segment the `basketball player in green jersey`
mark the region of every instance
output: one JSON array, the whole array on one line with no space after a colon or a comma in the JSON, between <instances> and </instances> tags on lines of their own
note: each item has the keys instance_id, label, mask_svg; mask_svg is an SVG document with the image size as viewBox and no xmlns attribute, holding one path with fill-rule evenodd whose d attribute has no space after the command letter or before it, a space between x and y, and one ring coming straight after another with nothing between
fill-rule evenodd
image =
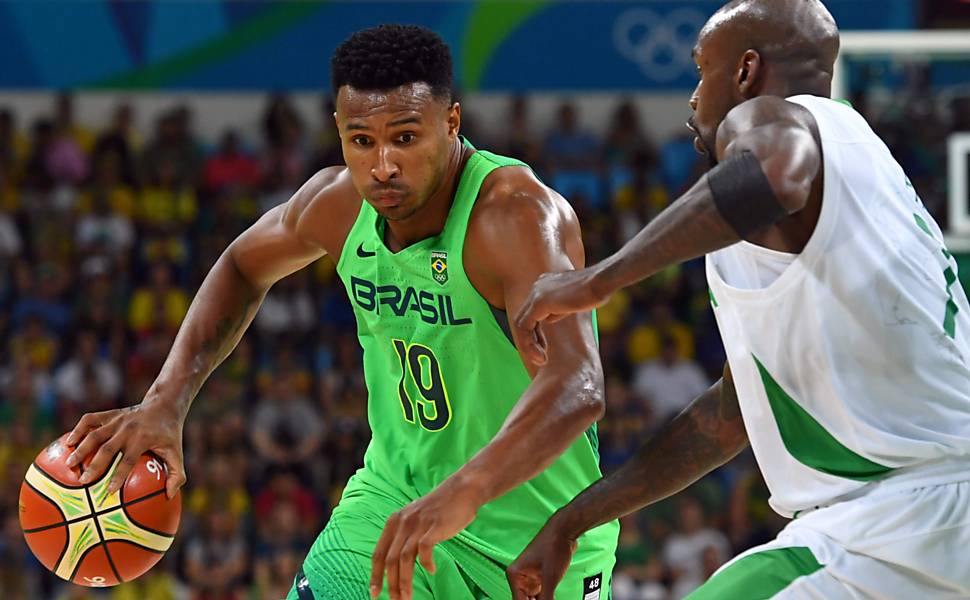
<instances>
[{"instance_id":1,"label":"basketball player in green jersey","mask_svg":"<svg viewBox=\"0 0 970 600\"><path fill-rule=\"evenodd\" d=\"M192 400L211 371L234 349L273 283L326 255L332 256L356 314L368 392L368 416L373 435L361 470L350 480L329 522L308 555L288 597L356 600L372 596L450 600L510 598L504 570L554 511L599 478L594 424L604 411L602 372L590 312L567 318L546 329L549 362L538 369L522 361L505 315L516 312L540 273L582 267L584 256L579 226L570 206L520 162L477 150L459 136L460 106L452 97L450 51L437 34L414 26L384 26L358 32L337 48L331 63L337 122L347 167L328 167L314 176L285 204L272 210L230 244L201 285L161 372L141 404L125 409L85 415L70 436L74 464L95 453L89 472L102 472L121 451L111 485L117 487L139 455L149 449L167 461L169 495L185 482L180 431ZM618 528L610 522L584 535L557 597L576 600L606 598Z\"/></svg>"}]
</instances>

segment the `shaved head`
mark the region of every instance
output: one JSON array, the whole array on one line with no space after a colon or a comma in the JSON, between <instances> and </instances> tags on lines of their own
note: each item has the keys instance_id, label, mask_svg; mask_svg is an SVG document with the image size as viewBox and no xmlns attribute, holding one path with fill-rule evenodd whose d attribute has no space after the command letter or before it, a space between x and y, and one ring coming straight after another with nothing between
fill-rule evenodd
<instances>
[{"instance_id":1,"label":"shaved head","mask_svg":"<svg viewBox=\"0 0 970 600\"><path fill-rule=\"evenodd\" d=\"M712 35L728 35L732 41L731 48L739 53L749 49L757 50L766 62L787 63L802 70L813 69L831 76L839 48L838 28L831 14L819 0L733 0L717 11L709 20L699 33L699 43Z\"/></svg>"},{"instance_id":2,"label":"shaved head","mask_svg":"<svg viewBox=\"0 0 970 600\"><path fill-rule=\"evenodd\" d=\"M700 31L694 51L694 57L701 79L690 101L693 112L688 125L696 134L695 147L707 156L712 166L716 161L714 154L717 128L731 109L749 98L767 95L783 97L804 94L829 97L833 72L839 48L839 33L834 19L820 0L732 0L717 11Z\"/></svg>"}]
</instances>

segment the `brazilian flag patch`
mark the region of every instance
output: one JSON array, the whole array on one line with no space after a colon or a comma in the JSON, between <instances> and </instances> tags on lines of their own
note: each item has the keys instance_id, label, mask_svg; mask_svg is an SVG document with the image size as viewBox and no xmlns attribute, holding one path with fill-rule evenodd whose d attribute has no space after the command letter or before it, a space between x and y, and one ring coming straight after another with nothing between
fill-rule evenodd
<instances>
[{"instance_id":1,"label":"brazilian flag patch","mask_svg":"<svg viewBox=\"0 0 970 600\"><path fill-rule=\"evenodd\" d=\"M431 251L431 269L433 279L439 284L444 285L448 280L447 252L443 251Z\"/></svg>"}]
</instances>

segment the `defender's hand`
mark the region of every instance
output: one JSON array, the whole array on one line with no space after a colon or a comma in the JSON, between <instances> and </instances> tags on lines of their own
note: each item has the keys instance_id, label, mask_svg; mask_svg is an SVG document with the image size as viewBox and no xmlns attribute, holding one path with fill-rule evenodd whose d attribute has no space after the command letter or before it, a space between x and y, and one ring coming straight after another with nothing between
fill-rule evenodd
<instances>
[{"instance_id":1,"label":"defender's hand","mask_svg":"<svg viewBox=\"0 0 970 600\"><path fill-rule=\"evenodd\" d=\"M555 590L567 570L577 546L576 542L558 530L551 520L537 535L507 570L507 576L514 600L553 600Z\"/></svg>"},{"instance_id":2,"label":"defender's hand","mask_svg":"<svg viewBox=\"0 0 970 600\"><path fill-rule=\"evenodd\" d=\"M88 455L94 453L94 458L80 478L80 483L87 483L109 468L117 453L121 451L122 457L109 485L109 494L117 491L123 484L131 470L144 452L152 451L164 461L167 467L166 486L167 497L171 499L186 480L182 454L182 428L183 420L176 411L160 403L144 402L127 408L84 414L66 440L67 446L77 446L68 458L67 465L72 468L82 463Z\"/></svg>"},{"instance_id":3,"label":"defender's hand","mask_svg":"<svg viewBox=\"0 0 970 600\"><path fill-rule=\"evenodd\" d=\"M541 321L554 322L570 314L591 310L600 306L608 300L611 294L598 289L598 268L594 267L557 273L548 273L541 275L534 285L530 294L523 304L515 320L515 325L520 331L519 339L528 340L523 351L535 365L544 365L547 359L545 339L541 329Z\"/></svg>"},{"instance_id":4,"label":"defender's hand","mask_svg":"<svg viewBox=\"0 0 970 600\"><path fill-rule=\"evenodd\" d=\"M467 486L451 485L446 481L431 493L415 501L389 517L372 556L371 598L376 598L381 592L385 570L387 574L388 590L391 600L410 600L413 595L413 574L416 557L428 572L433 574L436 568L432 555L434 546L457 535L473 521L481 504Z\"/></svg>"}]
</instances>

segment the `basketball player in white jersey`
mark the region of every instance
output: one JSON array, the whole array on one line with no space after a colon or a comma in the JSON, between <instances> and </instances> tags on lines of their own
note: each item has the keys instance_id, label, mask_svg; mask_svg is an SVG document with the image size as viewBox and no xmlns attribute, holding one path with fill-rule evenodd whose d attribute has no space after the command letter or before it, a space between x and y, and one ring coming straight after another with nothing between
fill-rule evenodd
<instances>
[{"instance_id":1,"label":"basketball player in white jersey","mask_svg":"<svg viewBox=\"0 0 970 600\"><path fill-rule=\"evenodd\" d=\"M819 0L734 0L719 10L701 30L694 54L701 79L690 101L696 148L711 159L712 170L613 256L588 269L542 276L520 313L517 326L534 337L532 360L545 361L540 322L602 305L614 292L673 264L705 254L711 300L728 358L723 377L642 448L625 466L587 489L553 516L508 572L515 599L550 599L580 533L678 492L751 445L771 493L771 507L793 520L773 541L736 557L691 595L692 599L744 600L779 598L931 600L970 597L970 307L939 229L891 153L855 110L828 97L839 40L835 22Z\"/></svg>"}]
</instances>

